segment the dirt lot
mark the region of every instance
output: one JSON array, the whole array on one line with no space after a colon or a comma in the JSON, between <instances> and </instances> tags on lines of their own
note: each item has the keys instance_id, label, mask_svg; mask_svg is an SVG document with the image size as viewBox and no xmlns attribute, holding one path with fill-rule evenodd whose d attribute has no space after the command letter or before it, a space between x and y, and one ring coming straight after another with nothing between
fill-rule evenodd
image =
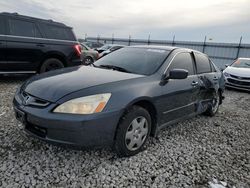
<instances>
[{"instance_id":1,"label":"dirt lot","mask_svg":"<svg viewBox=\"0 0 250 188\"><path fill-rule=\"evenodd\" d=\"M151 139L148 145L148 149L138 155L128 158L118 158L110 149L86 151L60 147L48 144L44 142L29 137L24 134L22 125L15 120L12 107L12 99L16 88L26 79L22 77L9 78L1 78L0 85L0 187L21 187L22 185L28 187L121 187L125 186L134 187L211 187L217 183L224 187L250 187L250 94L248 93L230 90L225 92L225 98L224 102L216 116L212 118L204 116L199 116L170 127L166 129L160 134L158 139Z\"/></svg>"}]
</instances>

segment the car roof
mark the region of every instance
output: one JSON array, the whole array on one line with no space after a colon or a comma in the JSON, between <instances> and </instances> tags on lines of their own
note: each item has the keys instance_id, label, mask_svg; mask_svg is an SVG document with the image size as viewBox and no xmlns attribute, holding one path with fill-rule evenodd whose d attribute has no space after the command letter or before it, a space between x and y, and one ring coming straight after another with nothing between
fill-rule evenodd
<instances>
[{"instance_id":1,"label":"car roof","mask_svg":"<svg viewBox=\"0 0 250 188\"><path fill-rule=\"evenodd\" d=\"M5 12L1 12L0 15L6 16L14 18L19 18L28 19L32 21L42 22L45 23L54 25L63 27L72 28L62 23L53 21L54 20L49 19L49 20L38 18L28 16L17 14L19 13L11 13Z\"/></svg>"},{"instance_id":2,"label":"car roof","mask_svg":"<svg viewBox=\"0 0 250 188\"><path fill-rule=\"evenodd\" d=\"M241 57L237 59L244 60L250 60L250 58L245 58Z\"/></svg>"},{"instance_id":3,"label":"car roof","mask_svg":"<svg viewBox=\"0 0 250 188\"><path fill-rule=\"evenodd\" d=\"M129 46L133 48L133 47L138 48L143 48L158 49L167 50L171 51L178 48L178 47L171 46L167 46L155 45L133 45L135 46Z\"/></svg>"},{"instance_id":4,"label":"car roof","mask_svg":"<svg viewBox=\"0 0 250 188\"><path fill-rule=\"evenodd\" d=\"M207 56L207 55L199 51L187 48L179 47L175 46L171 46L155 45L133 45L135 46L130 46L128 47L140 48L155 49L164 50L171 51L176 50L180 50L190 52L192 51L198 53L203 54Z\"/></svg>"}]
</instances>

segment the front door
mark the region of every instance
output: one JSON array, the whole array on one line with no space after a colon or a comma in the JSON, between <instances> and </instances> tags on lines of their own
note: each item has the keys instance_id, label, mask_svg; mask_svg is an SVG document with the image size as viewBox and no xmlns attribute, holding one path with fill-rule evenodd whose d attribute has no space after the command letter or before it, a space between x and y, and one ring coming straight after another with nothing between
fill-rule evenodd
<instances>
[{"instance_id":1,"label":"front door","mask_svg":"<svg viewBox=\"0 0 250 188\"><path fill-rule=\"evenodd\" d=\"M189 115L195 113L196 109L196 105L198 98L198 94L200 89L198 77L195 73L194 64L193 58L190 53L186 52L182 52L178 54L174 58L166 72L166 74L173 69L183 69L188 70L189 74L186 79L169 79L167 83L162 87L162 96L163 102L161 106L162 110L162 114L161 125L166 123Z\"/></svg>"}]
</instances>

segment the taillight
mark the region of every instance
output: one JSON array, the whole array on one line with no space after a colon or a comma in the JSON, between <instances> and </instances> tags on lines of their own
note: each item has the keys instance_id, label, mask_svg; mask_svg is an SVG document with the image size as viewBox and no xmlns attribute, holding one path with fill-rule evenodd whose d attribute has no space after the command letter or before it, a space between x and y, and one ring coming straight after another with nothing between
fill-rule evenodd
<instances>
[{"instance_id":1,"label":"taillight","mask_svg":"<svg viewBox=\"0 0 250 188\"><path fill-rule=\"evenodd\" d=\"M81 50L81 45L78 44L74 46L74 50L75 49L78 56L81 56L81 52L82 48Z\"/></svg>"}]
</instances>

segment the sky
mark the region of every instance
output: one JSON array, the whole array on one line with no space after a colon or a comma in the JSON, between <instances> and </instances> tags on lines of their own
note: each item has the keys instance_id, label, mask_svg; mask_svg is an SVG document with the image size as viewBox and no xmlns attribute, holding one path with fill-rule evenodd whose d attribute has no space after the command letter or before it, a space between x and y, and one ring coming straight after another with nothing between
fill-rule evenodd
<instances>
[{"instance_id":1,"label":"sky","mask_svg":"<svg viewBox=\"0 0 250 188\"><path fill-rule=\"evenodd\" d=\"M250 0L56 0L0 0L0 12L16 12L20 14L62 22L69 26L73 27L78 38L83 38L86 36L90 36L94 37L99 35L103 37L110 37L113 35L120 38L128 38L129 34L132 38L141 39L147 39L150 34L150 39L171 40L175 35L175 40L190 41L203 41L206 35L208 40L214 42L239 42L241 35L243 38L242 43L250 43Z\"/></svg>"}]
</instances>

